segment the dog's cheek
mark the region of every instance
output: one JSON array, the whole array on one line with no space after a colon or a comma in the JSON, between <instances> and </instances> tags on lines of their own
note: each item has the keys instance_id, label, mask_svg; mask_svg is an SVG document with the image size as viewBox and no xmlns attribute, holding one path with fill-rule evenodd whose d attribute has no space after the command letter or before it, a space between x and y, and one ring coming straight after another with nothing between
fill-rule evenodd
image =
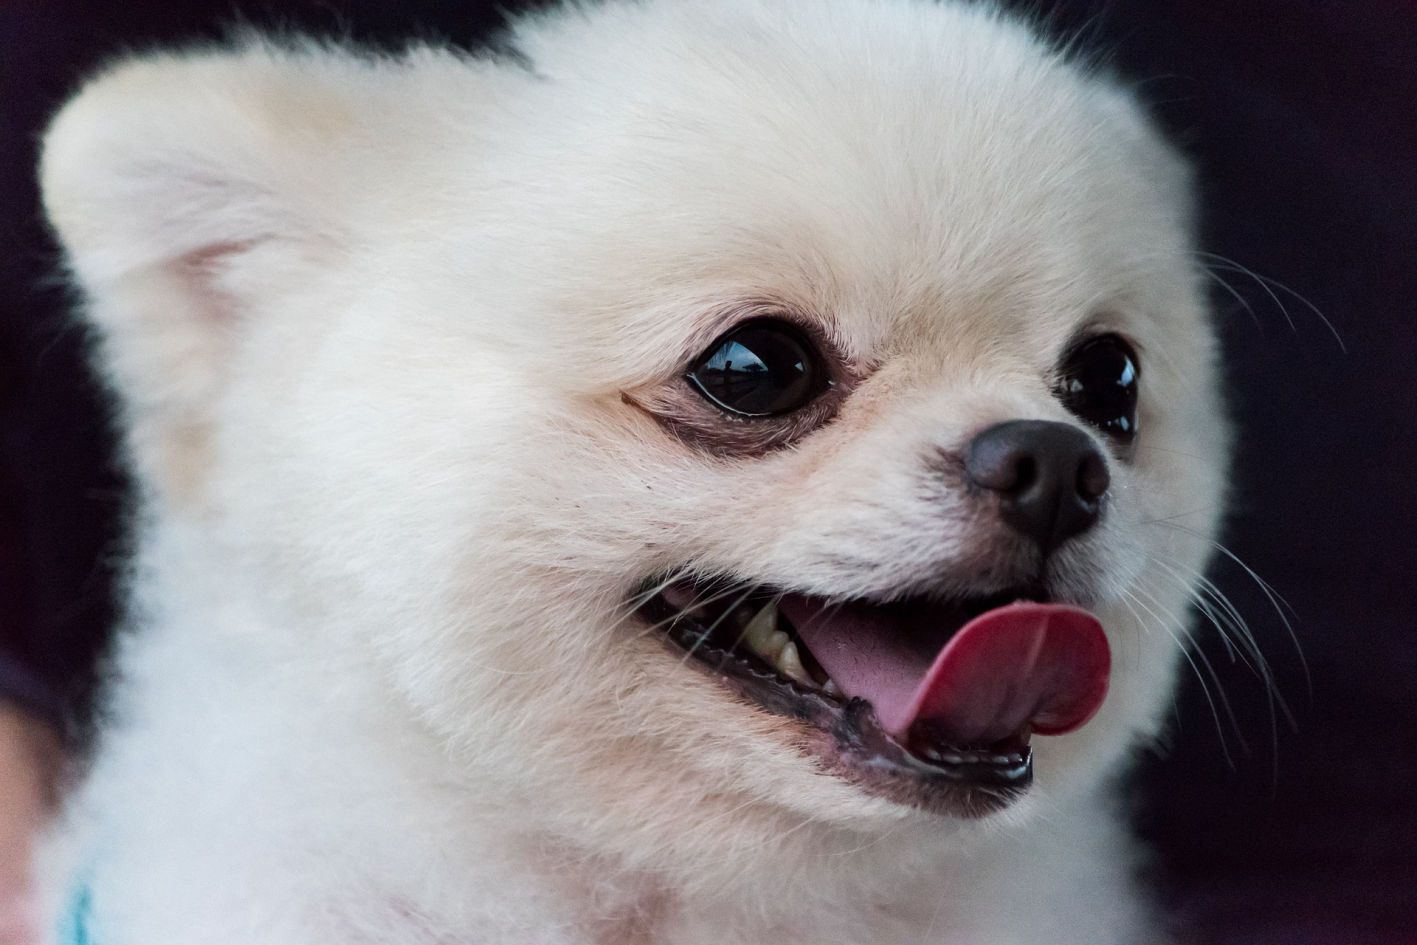
<instances>
[{"instance_id":1,"label":"dog's cheek","mask_svg":"<svg viewBox=\"0 0 1417 945\"><path fill-rule=\"evenodd\" d=\"M758 804L820 816L827 808L860 816L864 808L881 806L834 779L821 777L799 743L806 737L796 724L740 703L699 667L688 665L638 619L626 615L625 596L646 577L701 555L709 533L722 531L738 549L757 540L736 531L732 500L742 487L742 469L686 456L676 445L615 438L617 427L583 411L573 435L519 436L520 470L512 481L525 496L518 504L507 491L490 501L501 507L519 510L496 560L468 570L498 569L489 581L516 588L517 605L468 633L478 635L479 658L509 672L454 682L446 658L420 657L415 675L444 674L439 690L478 694L466 703L497 706L512 737L493 751L508 772L516 766L562 798L567 810L582 810L609 756L625 760L614 770L625 773L597 803L640 821L678 797L674 817L707 816L725 806ZM441 697L425 707L450 728L460 724L457 706Z\"/></svg>"}]
</instances>

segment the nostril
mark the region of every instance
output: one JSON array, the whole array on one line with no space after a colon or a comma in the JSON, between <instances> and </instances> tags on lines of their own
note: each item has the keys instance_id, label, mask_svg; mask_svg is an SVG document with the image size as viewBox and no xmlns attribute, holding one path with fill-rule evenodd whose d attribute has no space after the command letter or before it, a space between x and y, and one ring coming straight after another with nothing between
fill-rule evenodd
<instances>
[{"instance_id":1,"label":"nostril","mask_svg":"<svg viewBox=\"0 0 1417 945\"><path fill-rule=\"evenodd\" d=\"M1110 476L1105 461L1096 451L1085 454L1079 467L1076 485L1077 491L1084 501L1096 501L1104 495L1110 486Z\"/></svg>"},{"instance_id":2,"label":"nostril","mask_svg":"<svg viewBox=\"0 0 1417 945\"><path fill-rule=\"evenodd\" d=\"M1027 489L1035 483L1038 478L1038 467L1037 463L1032 455L1024 454L1018 456L1014 464L1014 483L1010 491L1021 492Z\"/></svg>"},{"instance_id":3,"label":"nostril","mask_svg":"<svg viewBox=\"0 0 1417 945\"><path fill-rule=\"evenodd\" d=\"M1037 481L1039 473L1038 463L1026 444L1009 437L987 436L987 431L971 442L965 457L965 470L970 480L976 485L988 490L1004 494L1018 493L1027 489Z\"/></svg>"}]
</instances>

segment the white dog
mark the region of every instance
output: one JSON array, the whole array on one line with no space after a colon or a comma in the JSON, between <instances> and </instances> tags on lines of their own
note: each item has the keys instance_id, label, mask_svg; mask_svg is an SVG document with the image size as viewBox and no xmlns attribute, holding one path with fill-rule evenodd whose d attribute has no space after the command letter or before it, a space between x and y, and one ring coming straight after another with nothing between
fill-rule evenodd
<instances>
[{"instance_id":1,"label":"white dog","mask_svg":"<svg viewBox=\"0 0 1417 945\"><path fill-rule=\"evenodd\" d=\"M94 80L54 121L41 168L48 210L83 288L141 489L128 621L102 747L56 846L51 902L60 939L102 945L937 943L1153 943L1160 939L1131 878L1136 859L1107 794L1118 768L1163 719L1185 635L1185 611L1219 515L1227 442L1199 273L1191 255L1187 172L1129 98L989 7L918 0L612 0L522 18L500 58L423 48L398 57L269 44L136 58Z\"/></svg>"}]
</instances>

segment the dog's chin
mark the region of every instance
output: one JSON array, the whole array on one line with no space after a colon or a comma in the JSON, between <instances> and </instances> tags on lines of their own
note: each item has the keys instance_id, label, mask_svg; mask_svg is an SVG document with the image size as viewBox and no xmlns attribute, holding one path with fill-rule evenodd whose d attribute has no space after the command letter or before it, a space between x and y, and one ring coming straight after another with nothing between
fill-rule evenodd
<instances>
[{"instance_id":1,"label":"dog's chin","mask_svg":"<svg viewBox=\"0 0 1417 945\"><path fill-rule=\"evenodd\" d=\"M959 818L981 818L1007 808L1023 797L1033 783L1034 767L1031 739L1036 731L1049 732L1048 723L1031 717L952 731L922 719L906 727L885 725L873 702L843 691L793 624L848 610L883 633L926 638L912 641L934 654L980 615L1018 606L1056 602L1056 595L1043 586L1021 586L994 593L950 599L912 597L885 603L830 600L722 578L708 581L648 581L636 598L638 614L658 631L678 660L716 678L728 693L767 712L795 720L800 728L794 742L827 774L841 778L866 794L929 813ZM1084 719L1052 729L1054 733L1072 729Z\"/></svg>"}]
</instances>

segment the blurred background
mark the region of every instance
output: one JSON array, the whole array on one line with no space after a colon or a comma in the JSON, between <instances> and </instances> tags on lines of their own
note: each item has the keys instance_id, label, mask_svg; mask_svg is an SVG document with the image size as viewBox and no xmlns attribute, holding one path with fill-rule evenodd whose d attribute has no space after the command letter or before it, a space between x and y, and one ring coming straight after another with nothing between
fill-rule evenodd
<instances>
[{"instance_id":1,"label":"blurred background","mask_svg":"<svg viewBox=\"0 0 1417 945\"><path fill-rule=\"evenodd\" d=\"M1412 0L1030 0L1016 5L1092 55L1134 87L1200 170L1205 258L1216 278L1214 300L1224 339L1239 447L1234 512L1213 578L1255 636L1269 669L1233 657L1214 627L1201 632L1167 743L1146 757L1128 786L1137 826L1155 853L1149 877L1189 942L1258 945L1410 945L1417 940L1417 621L1405 596L1417 586L1417 10ZM94 666L112 618L112 562L122 546L123 479L113 465L102 397L83 366L83 340L67 321L57 255L41 221L32 180L37 136L47 116L92 67L124 50L221 38L236 23L346 37L395 49L413 37L476 46L503 20L495 5L473 0L10 0L0 3L0 648L0 689L38 714L64 722L81 745Z\"/></svg>"}]
</instances>

